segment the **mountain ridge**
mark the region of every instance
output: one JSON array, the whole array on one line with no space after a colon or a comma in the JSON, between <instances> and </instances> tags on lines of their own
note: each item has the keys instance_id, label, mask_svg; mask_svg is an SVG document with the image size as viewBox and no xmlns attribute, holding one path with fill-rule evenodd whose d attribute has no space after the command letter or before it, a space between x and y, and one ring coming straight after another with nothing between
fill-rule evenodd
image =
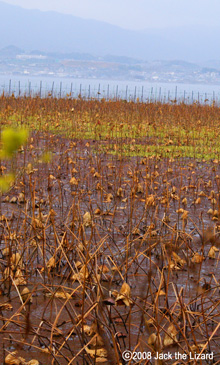
<instances>
[{"instance_id":1,"label":"mountain ridge","mask_svg":"<svg viewBox=\"0 0 220 365\"><path fill-rule=\"evenodd\" d=\"M73 15L60 13L53 11L44 11L31 9L27 9L0 1L0 12L1 16L0 31L3 36L0 39L0 48L13 44L19 48L31 51L38 49L44 52L73 53L71 52L90 54L96 57L103 57L107 54L114 56L133 58L146 61L151 61L157 59L168 60L177 59L189 62L200 62L220 59L220 41L218 35L220 31L220 27L209 27L199 26L168 28L147 28L143 31L137 31L125 29L105 22L98 21L91 19L83 19Z\"/></svg>"},{"instance_id":2,"label":"mountain ridge","mask_svg":"<svg viewBox=\"0 0 220 365\"><path fill-rule=\"evenodd\" d=\"M190 37L191 31L180 27L179 29L148 29L144 31L138 31L128 30L111 24L90 19L84 19L68 14L64 14L52 11L48 11L44 12L39 10L27 9L0 1L0 10L1 16L0 31L3 35L0 39L0 48L13 44L19 48L29 50L37 49L48 52L58 52L69 53L73 52L84 53L89 53L95 56L102 56L109 54L116 56L123 56L145 60L162 59L181 59L186 61L197 62L201 60L216 59L220 58L220 52L219 41L215 27L209 30L203 29L203 40L199 36L201 28L197 28ZM205 38L204 34L208 33Z\"/></svg>"}]
</instances>

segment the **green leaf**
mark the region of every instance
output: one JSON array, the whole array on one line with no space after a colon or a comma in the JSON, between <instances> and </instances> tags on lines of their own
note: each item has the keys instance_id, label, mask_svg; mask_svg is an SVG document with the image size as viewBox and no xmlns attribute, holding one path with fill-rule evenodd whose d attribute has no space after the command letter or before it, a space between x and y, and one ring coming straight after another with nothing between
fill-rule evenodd
<instances>
[{"instance_id":1,"label":"green leaf","mask_svg":"<svg viewBox=\"0 0 220 365\"><path fill-rule=\"evenodd\" d=\"M2 146L1 157L11 158L16 151L24 144L26 143L28 136L28 132L26 129L22 129L17 131L11 128L8 128L3 130L1 136Z\"/></svg>"},{"instance_id":2,"label":"green leaf","mask_svg":"<svg viewBox=\"0 0 220 365\"><path fill-rule=\"evenodd\" d=\"M9 189L14 180L14 175L12 174L7 174L1 177L0 178L0 192L4 193L6 191Z\"/></svg>"}]
</instances>

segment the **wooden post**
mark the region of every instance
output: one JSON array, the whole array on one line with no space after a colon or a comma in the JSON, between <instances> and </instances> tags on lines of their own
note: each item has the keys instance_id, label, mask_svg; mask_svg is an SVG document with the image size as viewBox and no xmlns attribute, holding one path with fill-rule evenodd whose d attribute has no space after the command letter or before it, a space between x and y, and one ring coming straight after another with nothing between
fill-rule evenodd
<instances>
[{"instance_id":1,"label":"wooden post","mask_svg":"<svg viewBox=\"0 0 220 365\"><path fill-rule=\"evenodd\" d=\"M158 99L159 103L161 100L161 86L159 89L159 101Z\"/></svg>"},{"instance_id":2,"label":"wooden post","mask_svg":"<svg viewBox=\"0 0 220 365\"><path fill-rule=\"evenodd\" d=\"M177 87L176 85L175 92L175 99L177 102Z\"/></svg>"},{"instance_id":3,"label":"wooden post","mask_svg":"<svg viewBox=\"0 0 220 365\"><path fill-rule=\"evenodd\" d=\"M11 96L11 78L9 81L9 96Z\"/></svg>"},{"instance_id":4,"label":"wooden post","mask_svg":"<svg viewBox=\"0 0 220 365\"><path fill-rule=\"evenodd\" d=\"M98 90L98 101L100 97L100 85L99 83Z\"/></svg>"},{"instance_id":5,"label":"wooden post","mask_svg":"<svg viewBox=\"0 0 220 365\"><path fill-rule=\"evenodd\" d=\"M60 82L60 99L62 96L62 82Z\"/></svg>"},{"instance_id":6,"label":"wooden post","mask_svg":"<svg viewBox=\"0 0 220 365\"><path fill-rule=\"evenodd\" d=\"M125 99L127 102L128 98L128 86L126 84L126 90Z\"/></svg>"}]
</instances>

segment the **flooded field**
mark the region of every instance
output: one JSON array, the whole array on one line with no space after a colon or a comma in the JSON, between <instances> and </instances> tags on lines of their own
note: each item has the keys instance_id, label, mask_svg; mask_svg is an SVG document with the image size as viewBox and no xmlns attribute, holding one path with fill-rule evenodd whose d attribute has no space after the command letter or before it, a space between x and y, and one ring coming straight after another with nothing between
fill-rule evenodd
<instances>
[{"instance_id":1,"label":"flooded field","mask_svg":"<svg viewBox=\"0 0 220 365\"><path fill-rule=\"evenodd\" d=\"M92 364L100 362L108 364L217 364L220 360L220 298L219 294L220 198L220 142L220 109L214 104L210 106L122 102L83 100L24 98L2 97L0 101L0 114L2 130L1 156L0 271L0 361L6 364ZM9 159L3 151L11 151L7 144L14 143L22 127L28 134L26 141L13 150Z\"/></svg>"}]
</instances>

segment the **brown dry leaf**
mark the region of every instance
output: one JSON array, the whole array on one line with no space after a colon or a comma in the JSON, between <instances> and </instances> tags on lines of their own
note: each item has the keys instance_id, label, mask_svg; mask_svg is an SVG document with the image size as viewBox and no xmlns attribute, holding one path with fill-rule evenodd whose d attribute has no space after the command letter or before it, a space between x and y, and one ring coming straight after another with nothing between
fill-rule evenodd
<instances>
[{"instance_id":1,"label":"brown dry leaf","mask_svg":"<svg viewBox=\"0 0 220 365\"><path fill-rule=\"evenodd\" d=\"M50 352L52 351L48 348L43 348L42 347L41 352L48 354L52 353Z\"/></svg>"},{"instance_id":2,"label":"brown dry leaf","mask_svg":"<svg viewBox=\"0 0 220 365\"><path fill-rule=\"evenodd\" d=\"M104 357L106 362L107 360L107 350L105 348L95 349L90 349L87 347L85 347L86 352L91 356L97 360L97 358L101 358L103 359Z\"/></svg>"},{"instance_id":3,"label":"brown dry leaf","mask_svg":"<svg viewBox=\"0 0 220 365\"><path fill-rule=\"evenodd\" d=\"M25 363L25 359L21 357L18 357L17 355L17 351L15 351L13 352L8 354L5 359L5 364L12 365L24 365Z\"/></svg>"},{"instance_id":4,"label":"brown dry leaf","mask_svg":"<svg viewBox=\"0 0 220 365\"><path fill-rule=\"evenodd\" d=\"M123 190L120 186L117 191L117 197L123 198L122 197L124 196L124 194Z\"/></svg>"},{"instance_id":5,"label":"brown dry leaf","mask_svg":"<svg viewBox=\"0 0 220 365\"><path fill-rule=\"evenodd\" d=\"M90 325L84 325L83 327L83 331L86 335L90 337L96 334L96 331L94 326L93 325L89 326Z\"/></svg>"},{"instance_id":6,"label":"brown dry leaf","mask_svg":"<svg viewBox=\"0 0 220 365\"><path fill-rule=\"evenodd\" d=\"M82 242L78 242L77 247L81 252L83 252L85 248L85 246Z\"/></svg>"},{"instance_id":7,"label":"brown dry leaf","mask_svg":"<svg viewBox=\"0 0 220 365\"><path fill-rule=\"evenodd\" d=\"M162 289L158 292L160 293L157 292L160 297L161 296L166 296L166 294Z\"/></svg>"},{"instance_id":8,"label":"brown dry leaf","mask_svg":"<svg viewBox=\"0 0 220 365\"><path fill-rule=\"evenodd\" d=\"M74 177L73 176L70 180L70 184L72 185L76 185L77 187L78 183L78 182L76 178Z\"/></svg>"},{"instance_id":9,"label":"brown dry leaf","mask_svg":"<svg viewBox=\"0 0 220 365\"><path fill-rule=\"evenodd\" d=\"M17 198L19 204L21 204L25 203L25 198L24 193L20 193L18 196L18 200Z\"/></svg>"},{"instance_id":10,"label":"brown dry leaf","mask_svg":"<svg viewBox=\"0 0 220 365\"><path fill-rule=\"evenodd\" d=\"M130 305L132 301L130 299L131 290L129 285L125 282L124 282L116 299L117 306L118 305L122 304L120 303L127 305L125 306L130 306Z\"/></svg>"},{"instance_id":11,"label":"brown dry leaf","mask_svg":"<svg viewBox=\"0 0 220 365\"><path fill-rule=\"evenodd\" d=\"M64 300L69 299L73 298L72 297L71 294L67 293L63 291L57 291L54 295L55 297L61 299L66 299Z\"/></svg>"},{"instance_id":12,"label":"brown dry leaf","mask_svg":"<svg viewBox=\"0 0 220 365\"><path fill-rule=\"evenodd\" d=\"M1 215L0 218L0 222L6 221L8 219L4 216L6 215Z\"/></svg>"},{"instance_id":13,"label":"brown dry leaf","mask_svg":"<svg viewBox=\"0 0 220 365\"><path fill-rule=\"evenodd\" d=\"M184 266L186 263L187 262L183 259L181 259L181 257L173 251L172 254L174 261L180 265L180 266Z\"/></svg>"},{"instance_id":14,"label":"brown dry leaf","mask_svg":"<svg viewBox=\"0 0 220 365\"><path fill-rule=\"evenodd\" d=\"M68 160L68 164L75 164L75 160L74 162L69 156Z\"/></svg>"},{"instance_id":15,"label":"brown dry leaf","mask_svg":"<svg viewBox=\"0 0 220 365\"><path fill-rule=\"evenodd\" d=\"M24 365L39 365L39 361L35 359L33 359L31 360Z\"/></svg>"},{"instance_id":16,"label":"brown dry leaf","mask_svg":"<svg viewBox=\"0 0 220 365\"><path fill-rule=\"evenodd\" d=\"M150 230L150 236L152 237L156 237L157 235L157 231L156 230L152 230L151 232Z\"/></svg>"},{"instance_id":17,"label":"brown dry leaf","mask_svg":"<svg viewBox=\"0 0 220 365\"><path fill-rule=\"evenodd\" d=\"M173 324L171 324L168 328L164 338L164 346L166 347L171 345L176 342L177 342L177 337L176 337L178 333L178 332Z\"/></svg>"},{"instance_id":18,"label":"brown dry leaf","mask_svg":"<svg viewBox=\"0 0 220 365\"><path fill-rule=\"evenodd\" d=\"M75 264L75 266L77 269L81 269L83 265L81 261L78 260Z\"/></svg>"},{"instance_id":19,"label":"brown dry leaf","mask_svg":"<svg viewBox=\"0 0 220 365\"><path fill-rule=\"evenodd\" d=\"M214 210L213 215L213 217L218 218L219 214L218 210Z\"/></svg>"},{"instance_id":20,"label":"brown dry leaf","mask_svg":"<svg viewBox=\"0 0 220 365\"><path fill-rule=\"evenodd\" d=\"M24 277L23 276L22 272L20 268L18 268L15 274L14 279L14 284L17 286L22 285L26 285L27 283Z\"/></svg>"},{"instance_id":21,"label":"brown dry leaf","mask_svg":"<svg viewBox=\"0 0 220 365\"><path fill-rule=\"evenodd\" d=\"M195 253L191 259L191 262L194 263L201 263L204 259L204 257L198 253Z\"/></svg>"},{"instance_id":22,"label":"brown dry leaf","mask_svg":"<svg viewBox=\"0 0 220 365\"><path fill-rule=\"evenodd\" d=\"M145 315L144 314L144 319L147 330L149 327L154 327L155 321L153 318L147 319L149 318Z\"/></svg>"},{"instance_id":23,"label":"brown dry leaf","mask_svg":"<svg viewBox=\"0 0 220 365\"><path fill-rule=\"evenodd\" d=\"M186 210L185 209L181 217L182 220L187 220L188 216L188 213L190 213Z\"/></svg>"},{"instance_id":24,"label":"brown dry leaf","mask_svg":"<svg viewBox=\"0 0 220 365\"><path fill-rule=\"evenodd\" d=\"M52 256L48 261L46 265L46 266L48 269L48 271L52 271L50 270L56 267L56 261L54 256Z\"/></svg>"},{"instance_id":25,"label":"brown dry leaf","mask_svg":"<svg viewBox=\"0 0 220 365\"><path fill-rule=\"evenodd\" d=\"M171 193L171 198L175 200L179 200L180 199L178 195L175 193Z\"/></svg>"},{"instance_id":26,"label":"brown dry leaf","mask_svg":"<svg viewBox=\"0 0 220 365\"><path fill-rule=\"evenodd\" d=\"M209 197L207 198L210 200L214 198L215 198L215 192L216 191L212 190Z\"/></svg>"},{"instance_id":27,"label":"brown dry leaf","mask_svg":"<svg viewBox=\"0 0 220 365\"><path fill-rule=\"evenodd\" d=\"M37 246L37 241L34 239L32 239L30 243L30 246L33 247L37 247L38 245Z\"/></svg>"},{"instance_id":28,"label":"brown dry leaf","mask_svg":"<svg viewBox=\"0 0 220 365\"><path fill-rule=\"evenodd\" d=\"M37 227L35 228L43 228L44 226L41 220L37 218L33 218L32 221L32 225L35 226Z\"/></svg>"},{"instance_id":29,"label":"brown dry leaf","mask_svg":"<svg viewBox=\"0 0 220 365\"><path fill-rule=\"evenodd\" d=\"M137 193L144 193L144 188L142 183L139 183L137 187Z\"/></svg>"},{"instance_id":30,"label":"brown dry leaf","mask_svg":"<svg viewBox=\"0 0 220 365\"><path fill-rule=\"evenodd\" d=\"M52 208L49 213L51 217L55 217L57 214Z\"/></svg>"},{"instance_id":31,"label":"brown dry leaf","mask_svg":"<svg viewBox=\"0 0 220 365\"><path fill-rule=\"evenodd\" d=\"M202 344L192 345L191 347L191 351L194 352L199 353L203 348L205 344L200 343Z\"/></svg>"},{"instance_id":32,"label":"brown dry leaf","mask_svg":"<svg viewBox=\"0 0 220 365\"><path fill-rule=\"evenodd\" d=\"M15 267L19 267L23 268L23 263L21 255L17 252L13 254L12 255L10 259L11 264Z\"/></svg>"},{"instance_id":33,"label":"brown dry leaf","mask_svg":"<svg viewBox=\"0 0 220 365\"><path fill-rule=\"evenodd\" d=\"M10 249L8 247L2 250L2 255L4 256L8 256L10 253Z\"/></svg>"},{"instance_id":34,"label":"brown dry leaf","mask_svg":"<svg viewBox=\"0 0 220 365\"><path fill-rule=\"evenodd\" d=\"M170 222L170 218L169 217L165 212L162 219L162 222L169 223Z\"/></svg>"},{"instance_id":35,"label":"brown dry leaf","mask_svg":"<svg viewBox=\"0 0 220 365\"><path fill-rule=\"evenodd\" d=\"M13 273L12 269L10 267L6 267L3 273L3 276L5 280L8 280L10 275L14 274Z\"/></svg>"},{"instance_id":36,"label":"brown dry leaf","mask_svg":"<svg viewBox=\"0 0 220 365\"><path fill-rule=\"evenodd\" d=\"M148 196L148 198L146 200L146 205L148 206L155 205L155 199L153 195L152 195Z\"/></svg>"},{"instance_id":37,"label":"brown dry leaf","mask_svg":"<svg viewBox=\"0 0 220 365\"><path fill-rule=\"evenodd\" d=\"M37 217L37 219L38 219L42 222L46 222L46 221L48 217L48 216L46 213L45 215L41 212L39 210L39 213Z\"/></svg>"},{"instance_id":38,"label":"brown dry leaf","mask_svg":"<svg viewBox=\"0 0 220 365\"><path fill-rule=\"evenodd\" d=\"M103 363L108 361L108 359L104 357L96 357L95 362L98 363ZM119 363L119 365L122 365L122 363Z\"/></svg>"},{"instance_id":39,"label":"brown dry leaf","mask_svg":"<svg viewBox=\"0 0 220 365\"><path fill-rule=\"evenodd\" d=\"M216 253L217 252L220 250L217 248L218 247L212 246L209 251L208 253L208 257L212 259L215 259Z\"/></svg>"},{"instance_id":40,"label":"brown dry leaf","mask_svg":"<svg viewBox=\"0 0 220 365\"><path fill-rule=\"evenodd\" d=\"M180 265L175 262L171 260L170 261L168 265L164 267L164 269L177 270L181 270L181 269Z\"/></svg>"},{"instance_id":41,"label":"brown dry leaf","mask_svg":"<svg viewBox=\"0 0 220 365\"><path fill-rule=\"evenodd\" d=\"M140 229L136 227L135 229L134 227L134 230L132 232L133 235L141 235L141 233Z\"/></svg>"},{"instance_id":42,"label":"brown dry leaf","mask_svg":"<svg viewBox=\"0 0 220 365\"><path fill-rule=\"evenodd\" d=\"M83 223L85 227L88 227L92 225L92 221L91 214L88 212L86 212L83 217Z\"/></svg>"},{"instance_id":43,"label":"brown dry leaf","mask_svg":"<svg viewBox=\"0 0 220 365\"><path fill-rule=\"evenodd\" d=\"M98 268L99 272L102 273L108 273L109 272L109 268L105 265L100 265Z\"/></svg>"},{"instance_id":44,"label":"brown dry leaf","mask_svg":"<svg viewBox=\"0 0 220 365\"><path fill-rule=\"evenodd\" d=\"M178 213L179 214L184 212L184 210L185 209L181 208L177 210L176 209L176 213Z\"/></svg>"},{"instance_id":45,"label":"brown dry leaf","mask_svg":"<svg viewBox=\"0 0 220 365\"><path fill-rule=\"evenodd\" d=\"M100 173L96 172L95 172L93 176L93 177L100 178L101 177Z\"/></svg>"},{"instance_id":46,"label":"brown dry leaf","mask_svg":"<svg viewBox=\"0 0 220 365\"><path fill-rule=\"evenodd\" d=\"M0 309L3 310L13 310L13 308L11 304L9 303L4 303L0 304Z\"/></svg>"},{"instance_id":47,"label":"brown dry leaf","mask_svg":"<svg viewBox=\"0 0 220 365\"><path fill-rule=\"evenodd\" d=\"M50 181L51 180L56 180L56 179L51 173L49 176Z\"/></svg>"},{"instance_id":48,"label":"brown dry leaf","mask_svg":"<svg viewBox=\"0 0 220 365\"><path fill-rule=\"evenodd\" d=\"M187 198L186 197L182 199L182 204L186 206L187 204Z\"/></svg>"},{"instance_id":49,"label":"brown dry leaf","mask_svg":"<svg viewBox=\"0 0 220 365\"><path fill-rule=\"evenodd\" d=\"M31 304L32 302L32 296L30 290L26 287L22 290L21 295L23 302L26 302L28 300Z\"/></svg>"},{"instance_id":50,"label":"brown dry leaf","mask_svg":"<svg viewBox=\"0 0 220 365\"><path fill-rule=\"evenodd\" d=\"M75 281L79 281L79 282L84 280L84 277L86 280L89 276L89 272L88 269L86 265L83 265L79 272L80 273L74 273L71 278L71 279Z\"/></svg>"},{"instance_id":51,"label":"brown dry leaf","mask_svg":"<svg viewBox=\"0 0 220 365\"><path fill-rule=\"evenodd\" d=\"M34 171L33 167L31 163L28 163L26 170L27 174L29 174L29 175L33 173Z\"/></svg>"},{"instance_id":52,"label":"brown dry leaf","mask_svg":"<svg viewBox=\"0 0 220 365\"><path fill-rule=\"evenodd\" d=\"M161 336L159 335L154 334L156 333L152 333L149 337L147 343L148 341L148 345L154 349L158 349L157 350L161 348L162 347L161 344L162 346Z\"/></svg>"},{"instance_id":53,"label":"brown dry leaf","mask_svg":"<svg viewBox=\"0 0 220 365\"><path fill-rule=\"evenodd\" d=\"M102 214L102 215L113 216L115 215L108 210L106 212L105 210Z\"/></svg>"},{"instance_id":54,"label":"brown dry leaf","mask_svg":"<svg viewBox=\"0 0 220 365\"><path fill-rule=\"evenodd\" d=\"M110 192L108 195L107 193L106 202L109 203L112 201L113 197L113 196Z\"/></svg>"}]
</instances>

